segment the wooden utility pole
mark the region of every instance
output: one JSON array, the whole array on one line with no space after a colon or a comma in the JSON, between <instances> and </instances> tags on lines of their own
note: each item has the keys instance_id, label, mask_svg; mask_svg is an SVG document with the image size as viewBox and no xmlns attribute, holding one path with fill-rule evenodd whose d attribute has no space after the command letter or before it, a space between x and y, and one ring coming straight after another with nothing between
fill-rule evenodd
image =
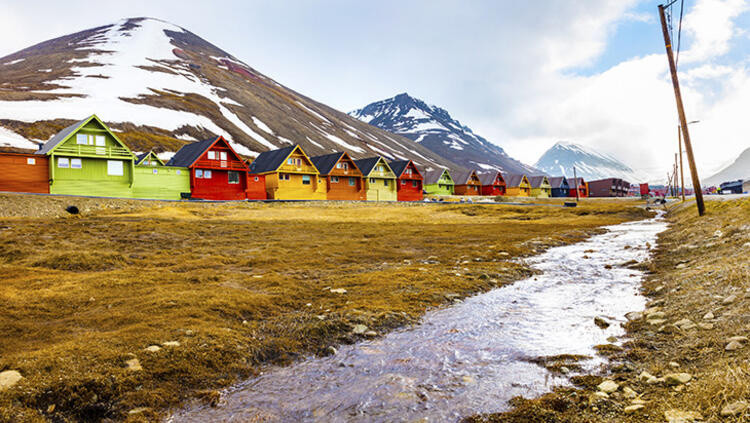
<instances>
[{"instance_id":1,"label":"wooden utility pole","mask_svg":"<svg viewBox=\"0 0 750 423\"><path fill-rule=\"evenodd\" d=\"M680 171L681 187L682 201L685 202L685 194L684 175L683 158L682 149L681 132L679 124L677 128L678 130L678 147L679 161Z\"/></svg>"},{"instance_id":2,"label":"wooden utility pole","mask_svg":"<svg viewBox=\"0 0 750 423\"><path fill-rule=\"evenodd\" d=\"M658 8L660 16L665 44L675 95L678 112L690 168L692 181L699 215L703 216L705 212L705 206L703 200L702 191L696 166L689 134L688 127L683 105L675 62L672 50L671 43L664 10L664 5L659 5Z\"/></svg>"},{"instance_id":3,"label":"wooden utility pole","mask_svg":"<svg viewBox=\"0 0 750 423\"><path fill-rule=\"evenodd\" d=\"M677 153L675 153L674 172L675 175L674 180L675 192L675 196L679 196L678 185L678 180L677 176L678 168L678 160Z\"/></svg>"},{"instance_id":4,"label":"wooden utility pole","mask_svg":"<svg viewBox=\"0 0 750 423\"><path fill-rule=\"evenodd\" d=\"M575 191L576 197L576 202L579 202L579 187L577 179L576 170L575 166L573 166L574 176Z\"/></svg>"}]
</instances>

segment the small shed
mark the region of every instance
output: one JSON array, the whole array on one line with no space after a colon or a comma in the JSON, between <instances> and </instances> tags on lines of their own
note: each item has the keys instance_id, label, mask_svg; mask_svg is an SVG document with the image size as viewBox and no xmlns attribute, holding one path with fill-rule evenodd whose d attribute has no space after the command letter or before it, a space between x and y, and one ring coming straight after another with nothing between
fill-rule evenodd
<instances>
[{"instance_id":1,"label":"small shed","mask_svg":"<svg viewBox=\"0 0 750 423\"><path fill-rule=\"evenodd\" d=\"M265 187L267 198L281 200L327 200L326 185L318 170L311 160L299 145L293 145L284 148L261 153L250 165L250 175L265 178Z\"/></svg>"},{"instance_id":2,"label":"small shed","mask_svg":"<svg viewBox=\"0 0 750 423\"><path fill-rule=\"evenodd\" d=\"M505 195L506 191L506 183L501 172L497 171L479 173L478 176L482 185L481 188L481 195L490 196L496 196Z\"/></svg>"},{"instance_id":3,"label":"small shed","mask_svg":"<svg viewBox=\"0 0 750 423\"><path fill-rule=\"evenodd\" d=\"M558 177L552 177L548 178L551 189L551 197L559 198L562 197L568 197L570 190L568 179L563 176Z\"/></svg>"},{"instance_id":4,"label":"small shed","mask_svg":"<svg viewBox=\"0 0 750 423\"><path fill-rule=\"evenodd\" d=\"M154 152L150 151L137 156L134 171L134 183L132 189L132 194L133 198L178 200L190 196L190 170L186 167L167 166Z\"/></svg>"},{"instance_id":5,"label":"small shed","mask_svg":"<svg viewBox=\"0 0 750 423\"><path fill-rule=\"evenodd\" d=\"M35 153L22 153L0 152L0 191L13 192L42 193L50 193L49 174L49 161L47 157L34 154Z\"/></svg>"},{"instance_id":6,"label":"small shed","mask_svg":"<svg viewBox=\"0 0 750 423\"><path fill-rule=\"evenodd\" d=\"M528 178L531 189L530 195L533 197L542 198L547 198L551 197L551 186L547 177L542 175L532 176Z\"/></svg>"},{"instance_id":7,"label":"small shed","mask_svg":"<svg viewBox=\"0 0 750 423\"><path fill-rule=\"evenodd\" d=\"M186 144L168 161L167 166L188 168L190 176L191 198L214 200L242 200L255 197L249 193L255 192L248 186L249 180L247 176L248 168L242 159L221 135L207 140ZM261 178L255 185L262 186Z\"/></svg>"},{"instance_id":8,"label":"small shed","mask_svg":"<svg viewBox=\"0 0 750 423\"><path fill-rule=\"evenodd\" d=\"M480 194L481 190L481 182L477 174L474 170L469 170L465 171L453 171L454 187L454 194L456 195L475 196Z\"/></svg>"},{"instance_id":9,"label":"small shed","mask_svg":"<svg viewBox=\"0 0 750 423\"><path fill-rule=\"evenodd\" d=\"M508 196L529 197L531 193L531 188L527 176L522 174L508 174L506 180L507 187L506 192Z\"/></svg>"},{"instance_id":10,"label":"small shed","mask_svg":"<svg viewBox=\"0 0 750 423\"><path fill-rule=\"evenodd\" d=\"M366 193L367 201L397 201L398 198L396 185L397 179L395 174L383 157L378 156L359 160L354 162L361 171L365 181Z\"/></svg>"},{"instance_id":11,"label":"small shed","mask_svg":"<svg viewBox=\"0 0 750 423\"><path fill-rule=\"evenodd\" d=\"M399 160L395 161L391 161L389 165L393 171L397 178L397 201L419 201L423 200L423 176L414 163L410 160Z\"/></svg>"},{"instance_id":12,"label":"small shed","mask_svg":"<svg viewBox=\"0 0 750 423\"><path fill-rule=\"evenodd\" d=\"M310 158L314 165L320 173L320 177L325 181L326 187L326 198L329 200L349 200L362 201L366 200L366 191L364 185L362 173L347 152L337 152L331 154L312 157Z\"/></svg>"},{"instance_id":13,"label":"small shed","mask_svg":"<svg viewBox=\"0 0 750 423\"><path fill-rule=\"evenodd\" d=\"M429 170L424 173L424 190L426 194L433 195L454 195L454 182L450 174L447 169L436 169L434 170Z\"/></svg>"}]
</instances>

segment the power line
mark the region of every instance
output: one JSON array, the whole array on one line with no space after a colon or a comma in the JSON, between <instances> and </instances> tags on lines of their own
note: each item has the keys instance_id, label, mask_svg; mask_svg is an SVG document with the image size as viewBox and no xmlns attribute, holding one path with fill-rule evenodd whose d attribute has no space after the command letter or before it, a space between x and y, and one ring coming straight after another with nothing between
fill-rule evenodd
<instances>
[{"instance_id":1,"label":"power line","mask_svg":"<svg viewBox=\"0 0 750 423\"><path fill-rule=\"evenodd\" d=\"M675 61L675 66L677 67L679 59L680 48L681 42L681 31L683 15L684 7L684 0L681 0L680 9L680 14L678 27L677 46Z\"/></svg>"}]
</instances>

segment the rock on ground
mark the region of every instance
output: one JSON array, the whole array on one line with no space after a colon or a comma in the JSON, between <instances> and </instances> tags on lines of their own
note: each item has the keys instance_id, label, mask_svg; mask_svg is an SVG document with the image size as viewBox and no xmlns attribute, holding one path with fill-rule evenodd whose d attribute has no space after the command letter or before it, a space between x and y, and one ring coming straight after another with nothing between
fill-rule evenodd
<instances>
[{"instance_id":1,"label":"rock on ground","mask_svg":"<svg viewBox=\"0 0 750 423\"><path fill-rule=\"evenodd\" d=\"M10 388L19 382L23 377L18 371L14 370L8 370L6 371L0 372L0 391L2 391Z\"/></svg>"}]
</instances>

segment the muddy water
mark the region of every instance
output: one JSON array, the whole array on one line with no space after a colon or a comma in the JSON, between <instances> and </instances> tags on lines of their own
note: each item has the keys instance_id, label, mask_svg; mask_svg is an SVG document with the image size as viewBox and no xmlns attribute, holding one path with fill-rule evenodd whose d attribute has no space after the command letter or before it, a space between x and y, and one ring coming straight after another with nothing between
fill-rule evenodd
<instances>
[{"instance_id":1,"label":"muddy water","mask_svg":"<svg viewBox=\"0 0 750 423\"><path fill-rule=\"evenodd\" d=\"M228 392L225 403L217 408L194 408L181 411L170 418L171 422L236 421L316 421L328 422L359 421L451 421L476 412L500 411L507 408L507 400L518 395L531 396L548 391L555 385L566 384L567 380L525 360L529 357L569 354L594 355L593 345L607 343L607 337L623 335L624 313L644 308L644 298L637 294L642 273L616 266L631 259L641 261L649 256L648 243L655 244L656 235L667 226L661 220L653 219L608 227L609 231L578 244L554 248L528 261L543 274L467 299L462 303L426 314L420 325L394 332L380 339L342 347L335 356L310 359L288 367L272 368ZM594 316L606 316L613 324L603 331L593 324ZM586 370L601 364L596 358L583 363Z\"/></svg>"}]
</instances>

